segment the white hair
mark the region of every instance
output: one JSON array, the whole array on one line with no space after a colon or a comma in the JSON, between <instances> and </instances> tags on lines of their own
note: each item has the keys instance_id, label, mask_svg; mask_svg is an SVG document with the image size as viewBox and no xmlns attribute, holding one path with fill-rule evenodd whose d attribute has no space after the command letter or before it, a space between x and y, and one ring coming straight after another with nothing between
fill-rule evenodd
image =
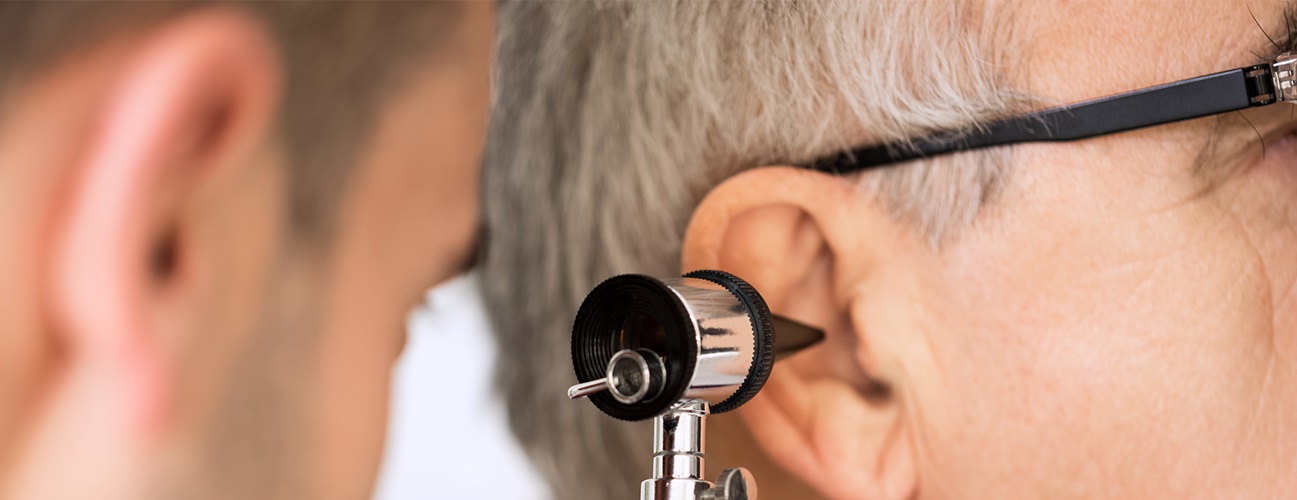
<instances>
[{"instance_id":1,"label":"white hair","mask_svg":"<svg viewBox=\"0 0 1297 500\"><path fill-rule=\"evenodd\" d=\"M496 100L484 168L485 214L489 233L482 263L483 289L501 350L497 378L509 409L511 427L560 498L634 498L638 480L647 477L648 427L614 421L586 403L566 401L562 390L576 380L570 367L569 331L573 314L587 290L609 275L632 272L669 276L677 273L682 232L695 205L712 186L743 169L765 165L805 163L848 146L916 137L937 130L973 127L1021 109L1027 100L1007 88L1005 47L1012 47L1006 15L997 4L926 1L909 2L847 0L812 2L754 1L714 2L520 2L501 5ZM922 162L860 175L861 189L936 245L955 236L994 195L1009 165L1001 153L978 153Z\"/></svg>"}]
</instances>

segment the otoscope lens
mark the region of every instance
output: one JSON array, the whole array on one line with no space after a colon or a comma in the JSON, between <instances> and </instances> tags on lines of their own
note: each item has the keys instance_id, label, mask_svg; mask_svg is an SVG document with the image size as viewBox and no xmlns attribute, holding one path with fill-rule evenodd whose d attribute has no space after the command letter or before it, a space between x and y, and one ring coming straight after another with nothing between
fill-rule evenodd
<instances>
[{"instance_id":1,"label":"otoscope lens","mask_svg":"<svg viewBox=\"0 0 1297 500\"><path fill-rule=\"evenodd\" d=\"M624 404L633 404L655 398L661 391L665 375L664 367L660 358L649 350L626 350L618 351L609 362L605 380L608 388L615 399Z\"/></svg>"},{"instance_id":2,"label":"otoscope lens","mask_svg":"<svg viewBox=\"0 0 1297 500\"><path fill-rule=\"evenodd\" d=\"M616 360L612 368L612 386L619 400L638 400L639 392L643 390L647 367L640 358L625 357Z\"/></svg>"}]
</instances>

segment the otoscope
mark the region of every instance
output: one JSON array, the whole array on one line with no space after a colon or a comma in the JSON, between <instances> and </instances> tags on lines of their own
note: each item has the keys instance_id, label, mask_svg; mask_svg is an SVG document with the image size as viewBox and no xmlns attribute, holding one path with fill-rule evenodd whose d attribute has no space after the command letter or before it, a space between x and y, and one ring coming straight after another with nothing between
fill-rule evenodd
<instances>
[{"instance_id":1,"label":"otoscope","mask_svg":"<svg viewBox=\"0 0 1297 500\"><path fill-rule=\"evenodd\" d=\"M772 314L761 295L744 280L723 271L699 270L671 280L631 274L612 277L597 285L586 297L575 316L572 338L572 357L578 383L567 390L570 399L587 397L597 408L613 418L630 421L654 419L653 476L641 483L641 500L756 500L756 484L750 472L743 467L723 470L715 483L704 480L706 416L736 409L758 393L771 373L775 360L821 341L824 335L821 330Z\"/></svg>"}]
</instances>

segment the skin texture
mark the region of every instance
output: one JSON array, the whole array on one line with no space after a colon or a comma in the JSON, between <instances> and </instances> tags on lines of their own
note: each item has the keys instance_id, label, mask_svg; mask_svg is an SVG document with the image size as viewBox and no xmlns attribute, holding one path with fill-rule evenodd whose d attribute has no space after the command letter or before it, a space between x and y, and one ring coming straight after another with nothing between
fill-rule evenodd
<instances>
[{"instance_id":1,"label":"skin texture","mask_svg":"<svg viewBox=\"0 0 1297 500\"><path fill-rule=\"evenodd\" d=\"M368 495L380 458L391 364L403 345L403 318L427 288L465 269L472 255L477 218L477 167L484 128L493 24L491 3L466 5L459 31L444 42L454 49L414 71L383 107L340 199L334 240L308 248L292 238L286 211L285 161L274 126L283 75L274 40L254 17L237 8L206 8L92 46L21 82L0 105L0 285L0 498L362 498Z\"/></svg>"},{"instance_id":2,"label":"skin texture","mask_svg":"<svg viewBox=\"0 0 1297 500\"><path fill-rule=\"evenodd\" d=\"M1289 104L1065 144L1024 145L1013 148L1014 173L1004 191L957 240L936 250L858 193L850 179L776 166L755 169L721 183L699 206L687 232L683 269L718 268L743 276L763 292L774 312L827 328L828 341L777 366L764 392L738 412L758 445L778 466L828 498L1279 498L1294 492L1297 409L1297 263L1292 257L1297 250L1297 137ZM1016 19L1032 41L1020 85L1046 98L1070 102L1252 64L1268 43L1247 10L1274 36L1284 33L1281 3L1027 2ZM772 476L772 489L797 487ZM712 448L736 449L722 438Z\"/></svg>"}]
</instances>

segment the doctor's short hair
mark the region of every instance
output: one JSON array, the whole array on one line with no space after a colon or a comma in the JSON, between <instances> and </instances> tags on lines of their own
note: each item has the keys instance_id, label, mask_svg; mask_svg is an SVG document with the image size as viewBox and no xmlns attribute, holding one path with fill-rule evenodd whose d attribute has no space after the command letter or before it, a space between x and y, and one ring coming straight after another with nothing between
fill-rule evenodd
<instances>
[{"instance_id":1,"label":"doctor's short hair","mask_svg":"<svg viewBox=\"0 0 1297 500\"><path fill-rule=\"evenodd\" d=\"M26 80L110 38L128 35L198 9L219 6L245 9L264 22L279 46L286 77L282 106L278 118L278 131L289 156L290 226L302 240L316 242L327 238L341 189L348 172L372 132L373 123L386 100L403 82L403 77L438 59L430 57L456 27L461 6L455 2L248 2L233 3L182 1L132 2L68 2L24 1L0 3L0 103Z\"/></svg>"},{"instance_id":2,"label":"doctor's short hair","mask_svg":"<svg viewBox=\"0 0 1297 500\"><path fill-rule=\"evenodd\" d=\"M575 310L588 290L610 275L631 272L670 276L678 274L682 233L696 204L711 187L742 170L765 165L800 164L849 146L920 136L929 131L969 127L1022 110L1031 99L1010 89L1014 32L1007 6L994 2L897 2L881 0L829 0L809 2L510 2L501 6L496 98L484 168L485 210L489 234L482 259L482 287L500 348L496 381L509 408L510 426L559 498L628 498L645 474L648 427L609 419L588 404L570 402L559 396L574 380L569 357L569 331ZM996 196L1011 167L1004 150L960 155L857 175L861 195L875 198L896 218L937 247L957 237Z\"/></svg>"}]
</instances>

